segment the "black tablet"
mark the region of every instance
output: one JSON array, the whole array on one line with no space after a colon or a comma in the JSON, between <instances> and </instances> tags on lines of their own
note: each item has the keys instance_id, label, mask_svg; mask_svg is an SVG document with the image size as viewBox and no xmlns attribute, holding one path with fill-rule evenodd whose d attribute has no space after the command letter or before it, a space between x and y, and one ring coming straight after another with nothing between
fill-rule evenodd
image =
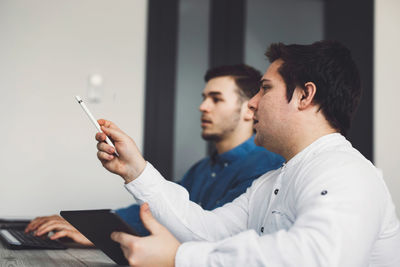
<instances>
[{"instance_id":1,"label":"black tablet","mask_svg":"<svg viewBox=\"0 0 400 267\"><path fill-rule=\"evenodd\" d=\"M66 211L61 211L60 215L76 228L98 248L101 250L115 262L120 265L128 265L128 262L124 256L119 243L113 241L110 236L113 231L123 232L134 235L141 236L133 229L114 212L111 210L107 209L105 210L88 210Z\"/></svg>"}]
</instances>

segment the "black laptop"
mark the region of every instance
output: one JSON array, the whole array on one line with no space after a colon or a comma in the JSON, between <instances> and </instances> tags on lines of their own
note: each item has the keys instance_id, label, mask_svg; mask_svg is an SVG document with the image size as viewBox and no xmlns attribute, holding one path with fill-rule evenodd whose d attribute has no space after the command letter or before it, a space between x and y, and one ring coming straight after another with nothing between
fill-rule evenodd
<instances>
[{"instance_id":1,"label":"black laptop","mask_svg":"<svg viewBox=\"0 0 400 267\"><path fill-rule=\"evenodd\" d=\"M56 240L50 240L47 236L41 237L35 236L31 233L25 233L24 230L30 221L28 220L12 220L0 219L0 238L7 247L11 249L66 249L66 246L60 242Z\"/></svg>"}]
</instances>

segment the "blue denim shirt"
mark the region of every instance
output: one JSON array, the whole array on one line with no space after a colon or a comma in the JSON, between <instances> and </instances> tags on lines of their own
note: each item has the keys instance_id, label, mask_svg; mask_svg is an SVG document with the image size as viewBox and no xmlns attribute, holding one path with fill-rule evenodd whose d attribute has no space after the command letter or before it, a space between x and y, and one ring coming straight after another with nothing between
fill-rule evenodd
<instances>
[{"instance_id":1,"label":"blue denim shirt","mask_svg":"<svg viewBox=\"0 0 400 267\"><path fill-rule=\"evenodd\" d=\"M256 178L269 171L280 167L284 161L282 157L261 147L257 147L254 142L254 135L247 141L227 152L206 157L192 166L179 183L188 190L191 201L198 203L203 209L210 210L214 209L232 201L246 190ZM149 233L144 227L139 218L139 205L132 205L115 211L115 212L143 236Z\"/></svg>"}]
</instances>

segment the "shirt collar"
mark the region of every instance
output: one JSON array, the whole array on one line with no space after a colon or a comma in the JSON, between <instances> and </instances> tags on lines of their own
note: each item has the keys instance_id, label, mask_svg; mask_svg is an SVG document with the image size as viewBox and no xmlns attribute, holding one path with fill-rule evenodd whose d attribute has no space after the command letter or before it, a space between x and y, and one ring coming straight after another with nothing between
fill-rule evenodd
<instances>
[{"instance_id":1,"label":"shirt collar","mask_svg":"<svg viewBox=\"0 0 400 267\"><path fill-rule=\"evenodd\" d=\"M322 149L327 147L328 146L333 146L341 142L345 141L349 142L339 133L333 133L325 135L319 138L315 141L302 150L286 163L283 165L287 166L291 166L295 164L299 161L301 160L308 155L312 154L316 154Z\"/></svg>"},{"instance_id":2,"label":"shirt collar","mask_svg":"<svg viewBox=\"0 0 400 267\"><path fill-rule=\"evenodd\" d=\"M211 157L213 163L230 163L236 160L241 158L251 152L256 146L254 142L254 135L247 140L241 144L228 151L221 154L216 153L215 151Z\"/></svg>"}]
</instances>

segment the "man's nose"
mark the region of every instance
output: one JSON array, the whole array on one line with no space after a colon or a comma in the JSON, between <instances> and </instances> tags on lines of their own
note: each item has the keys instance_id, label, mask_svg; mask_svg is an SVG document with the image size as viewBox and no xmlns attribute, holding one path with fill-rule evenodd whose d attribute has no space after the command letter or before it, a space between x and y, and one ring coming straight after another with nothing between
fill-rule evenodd
<instances>
[{"instance_id":1,"label":"man's nose","mask_svg":"<svg viewBox=\"0 0 400 267\"><path fill-rule=\"evenodd\" d=\"M210 106L206 98L205 100L203 100L199 107L199 110L202 112L208 112L210 110Z\"/></svg>"},{"instance_id":2,"label":"man's nose","mask_svg":"<svg viewBox=\"0 0 400 267\"><path fill-rule=\"evenodd\" d=\"M259 92L251 98L248 102L248 105L247 105L250 110L255 111L257 109L259 100L259 93L261 92Z\"/></svg>"}]
</instances>

